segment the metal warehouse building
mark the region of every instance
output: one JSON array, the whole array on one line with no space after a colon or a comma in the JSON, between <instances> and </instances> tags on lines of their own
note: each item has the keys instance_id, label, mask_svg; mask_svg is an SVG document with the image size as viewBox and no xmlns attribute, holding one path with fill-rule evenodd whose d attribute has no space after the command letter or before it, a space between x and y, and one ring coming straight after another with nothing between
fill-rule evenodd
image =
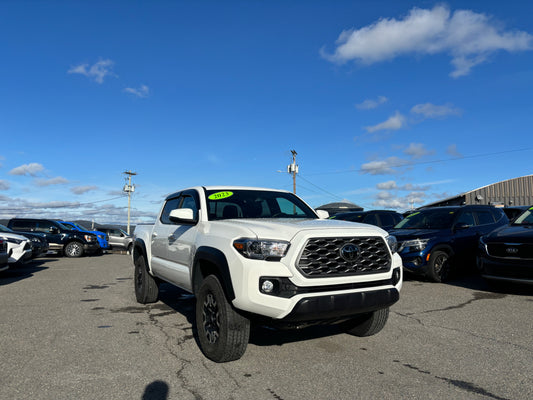
<instances>
[{"instance_id":1,"label":"metal warehouse building","mask_svg":"<svg viewBox=\"0 0 533 400\"><path fill-rule=\"evenodd\" d=\"M461 205L484 204L499 206L526 206L533 205L533 175L529 175L503 181L479 188L462 194L425 205L419 208L453 205Z\"/></svg>"}]
</instances>

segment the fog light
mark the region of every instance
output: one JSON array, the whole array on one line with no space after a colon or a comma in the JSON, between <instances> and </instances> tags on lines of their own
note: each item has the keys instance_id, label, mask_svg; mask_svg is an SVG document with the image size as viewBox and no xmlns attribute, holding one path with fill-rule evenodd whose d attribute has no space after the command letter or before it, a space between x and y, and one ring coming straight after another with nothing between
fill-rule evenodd
<instances>
[{"instance_id":1,"label":"fog light","mask_svg":"<svg viewBox=\"0 0 533 400\"><path fill-rule=\"evenodd\" d=\"M413 260L413 264L416 266L418 266L422 265L422 259L421 257L417 257Z\"/></svg>"},{"instance_id":2,"label":"fog light","mask_svg":"<svg viewBox=\"0 0 533 400\"><path fill-rule=\"evenodd\" d=\"M274 283L269 280L265 280L264 282L263 280L261 287L261 291L265 293L272 293L274 289Z\"/></svg>"},{"instance_id":3,"label":"fog light","mask_svg":"<svg viewBox=\"0 0 533 400\"><path fill-rule=\"evenodd\" d=\"M400 268L397 268L393 270L392 278L392 282L393 286L396 286L400 280L401 276L401 273Z\"/></svg>"}]
</instances>

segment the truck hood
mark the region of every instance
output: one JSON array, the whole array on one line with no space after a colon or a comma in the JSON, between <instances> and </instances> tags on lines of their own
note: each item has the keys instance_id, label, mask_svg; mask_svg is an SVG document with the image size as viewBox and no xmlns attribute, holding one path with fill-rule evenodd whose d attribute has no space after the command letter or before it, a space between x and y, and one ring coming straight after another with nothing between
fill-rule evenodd
<instances>
[{"instance_id":1,"label":"truck hood","mask_svg":"<svg viewBox=\"0 0 533 400\"><path fill-rule=\"evenodd\" d=\"M360 235L387 236L387 232L376 226L360 223L326 219L233 219L229 220L217 221L219 223L243 230L243 236L250 236L263 239L273 239L290 241L298 233L305 231L317 231L326 236L342 231L342 236L348 236L352 230L354 236Z\"/></svg>"}]
</instances>

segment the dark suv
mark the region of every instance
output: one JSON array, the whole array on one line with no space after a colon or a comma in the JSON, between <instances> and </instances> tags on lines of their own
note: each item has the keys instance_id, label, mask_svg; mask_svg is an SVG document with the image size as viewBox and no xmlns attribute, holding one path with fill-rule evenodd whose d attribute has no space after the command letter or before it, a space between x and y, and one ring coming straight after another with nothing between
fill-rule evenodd
<instances>
[{"instance_id":1,"label":"dark suv","mask_svg":"<svg viewBox=\"0 0 533 400\"><path fill-rule=\"evenodd\" d=\"M396 236L398 243L398 252L402 258L404 269L427 277L435 282L442 282L447 278L451 268L458 268L459 264L475 265L475 259L480 236L487 234L497 228L508 224L509 220L501 209L490 206L478 205L469 205L465 206L455 206L427 208L411 213L391 230L390 234Z\"/></svg>"},{"instance_id":2,"label":"dark suv","mask_svg":"<svg viewBox=\"0 0 533 400\"><path fill-rule=\"evenodd\" d=\"M533 285L533 207L529 207L508 226L500 227L489 234L481 237L479 243L479 251L477 265L483 277L490 281L503 281L528 284Z\"/></svg>"},{"instance_id":3,"label":"dark suv","mask_svg":"<svg viewBox=\"0 0 533 400\"><path fill-rule=\"evenodd\" d=\"M404 218L401 214L395 211L389 210L370 210L368 211L357 211L334 214L330 219L346 220L348 221L365 223L381 227L383 229L388 231L400 222Z\"/></svg>"},{"instance_id":4,"label":"dark suv","mask_svg":"<svg viewBox=\"0 0 533 400\"><path fill-rule=\"evenodd\" d=\"M43 233L49 244L49 249L61 252L68 257L79 257L86 253L95 253L99 251L100 247L96 235L86 232L81 232L72 230L53 220L43 219L15 218L8 221L8 227L14 231L19 232L30 232Z\"/></svg>"}]
</instances>

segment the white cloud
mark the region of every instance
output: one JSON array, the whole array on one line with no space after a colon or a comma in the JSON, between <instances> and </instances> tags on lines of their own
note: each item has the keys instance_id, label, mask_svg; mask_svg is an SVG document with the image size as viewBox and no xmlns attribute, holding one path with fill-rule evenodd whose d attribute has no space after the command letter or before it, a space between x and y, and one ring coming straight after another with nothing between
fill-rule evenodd
<instances>
[{"instance_id":1,"label":"white cloud","mask_svg":"<svg viewBox=\"0 0 533 400\"><path fill-rule=\"evenodd\" d=\"M355 105L356 108L361 110L365 110L374 109L388 101L388 98L384 96L378 96L378 98L374 100L375 99L367 99L365 100L361 103Z\"/></svg>"},{"instance_id":2,"label":"white cloud","mask_svg":"<svg viewBox=\"0 0 533 400\"><path fill-rule=\"evenodd\" d=\"M78 186L70 189L70 191L74 194L79 195L98 189L98 187L96 186Z\"/></svg>"},{"instance_id":3,"label":"white cloud","mask_svg":"<svg viewBox=\"0 0 533 400\"><path fill-rule=\"evenodd\" d=\"M421 158L421 157L434 154L434 151L426 149L424 145L425 144L415 143L411 143L408 148L406 148L403 152L407 155L415 159Z\"/></svg>"},{"instance_id":4,"label":"white cloud","mask_svg":"<svg viewBox=\"0 0 533 400\"><path fill-rule=\"evenodd\" d=\"M107 59L105 60L101 60L97 62L91 66L88 64L81 64L70 68L67 72L70 74L80 74L85 76L91 79L100 84L102 84L105 77L110 76L117 76L111 71L115 63L111 60Z\"/></svg>"},{"instance_id":5,"label":"white cloud","mask_svg":"<svg viewBox=\"0 0 533 400\"><path fill-rule=\"evenodd\" d=\"M147 98L150 93L149 87L145 85L142 85L138 88L125 88L124 91L125 92L132 94L140 98Z\"/></svg>"},{"instance_id":6,"label":"white cloud","mask_svg":"<svg viewBox=\"0 0 533 400\"><path fill-rule=\"evenodd\" d=\"M380 190L390 190L395 189L398 187L395 181L392 180L390 181L379 183L376 186L376 188Z\"/></svg>"},{"instance_id":7,"label":"white cloud","mask_svg":"<svg viewBox=\"0 0 533 400\"><path fill-rule=\"evenodd\" d=\"M360 169L360 172L364 174L377 175L394 174L398 172L396 168L408 165L408 161L395 157L390 157L386 159L379 161L373 161L363 164Z\"/></svg>"},{"instance_id":8,"label":"white cloud","mask_svg":"<svg viewBox=\"0 0 533 400\"><path fill-rule=\"evenodd\" d=\"M385 121L376 125L372 126L368 126L364 128L368 133L372 133L383 130L398 130L405 126L406 122L405 118L402 114L397 111L396 113Z\"/></svg>"},{"instance_id":9,"label":"white cloud","mask_svg":"<svg viewBox=\"0 0 533 400\"><path fill-rule=\"evenodd\" d=\"M421 115L426 118L442 118L448 116L457 116L461 115L462 111L458 108L454 107L453 104L448 103L444 105L435 105L431 103L425 103L423 104L418 104L412 107L411 112L417 114Z\"/></svg>"},{"instance_id":10,"label":"white cloud","mask_svg":"<svg viewBox=\"0 0 533 400\"><path fill-rule=\"evenodd\" d=\"M484 62L494 53L502 50L512 52L529 50L533 49L533 36L523 31L506 31L488 16L468 10L458 10L452 13L446 6L435 6L432 10L427 9L413 8L403 19L383 18L373 24L357 29L345 30L338 37L334 54L329 54L322 50L321 55L331 62L342 63L352 60L368 65L406 55L419 54L436 54L443 53L449 55L454 69L450 74L454 78L467 75L473 67Z\"/></svg>"},{"instance_id":11,"label":"white cloud","mask_svg":"<svg viewBox=\"0 0 533 400\"><path fill-rule=\"evenodd\" d=\"M8 190L10 189L10 185L8 181L4 180L0 180L0 190Z\"/></svg>"},{"instance_id":12,"label":"white cloud","mask_svg":"<svg viewBox=\"0 0 533 400\"><path fill-rule=\"evenodd\" d=\"M405 196L395 196L387 192L379 192L376 197L376 199L372 204L375 208L380 208L402 210L407 210L424 204L426 196L426 194L422 192L412 192Z\"/></svg>"},{"instance_id":13,"label":"white cloud","mask_svg":"<svg viewBox=\"0 0 533 400\"><path fill-rule=\"evenodd\" d=\"M56 178L46 179L36 179L35 181L36 185L40 187L44 187L54 185L66 184L70 182L66 179L62 177L54 177Z\"/></svg>"},{"instance_id":14,"label":"white cloud","mask_svg":"<svg viewBox=\"0 0 533 400\"><path fill-rule=\"evenodd\" d=\"M457 150L457 145L455 144L451 144L453 145L448 146L446 150L446 153L454 157L461 158L464 156Z\"/></svg>"},{"instance_id":15,"label":"white cloud","mask_svg":"<svg viewBox=\"0 0 533 400\"><path fill-rule=\"evenodd\" d=\"M40 172L44 170L44 168L41 164L37 163L32 163L28 164L25 164L15 168L10 171L9 174L13 175L17 175L21 176L26 175L33 176L35 177Z\"/></svg>"},{"instance_id":16,"label":"white cloud","mask_svg":"<svg viewBox=\"0 0 533 400\"><path fill-rule=\"evenodd\" d=\"M429 190L431 185L427 184L423 185L419 185L408 183L403 185L399 185L393 180L389 181L383 182L376 184L376 188L379 190L389 191L393 190L402 191L425 191Z\"/></svg>"}]
</instances>

